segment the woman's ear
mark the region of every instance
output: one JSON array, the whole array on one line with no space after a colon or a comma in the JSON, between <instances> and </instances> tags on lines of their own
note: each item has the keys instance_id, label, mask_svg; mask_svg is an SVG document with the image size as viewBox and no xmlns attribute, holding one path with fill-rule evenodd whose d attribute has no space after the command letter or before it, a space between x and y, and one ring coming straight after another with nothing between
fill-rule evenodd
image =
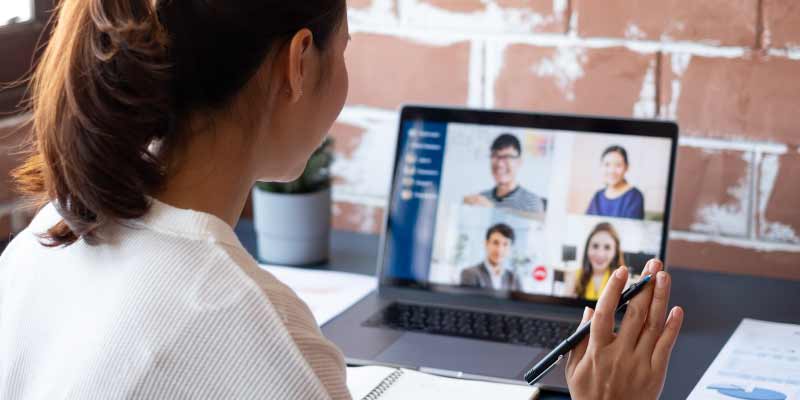
<instances>
[{"instance_id":1,"label":"woman's ear","mask_svg":"<svg viewBox=\"0 0 800 400\"><path fill-rule=\"evenodd\" d=\"M303 95L305 80L309 79L310 65L313 61L314 49L313 34L309 29L303 28L294 35L289 45L287 58L288 58L285 80L288 84L286 89L292 103L299 101Z\"/></svg>"}]
</instances>

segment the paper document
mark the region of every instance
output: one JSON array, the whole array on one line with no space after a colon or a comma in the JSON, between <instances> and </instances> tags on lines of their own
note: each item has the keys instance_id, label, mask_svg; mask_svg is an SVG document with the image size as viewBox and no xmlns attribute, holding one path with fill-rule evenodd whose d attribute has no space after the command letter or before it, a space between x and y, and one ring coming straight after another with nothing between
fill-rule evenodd
<instances>
[{"instance_id":1,"label":"paper document","mask_svg":"<svg viewBox=\"0 0 800 400\"><path fill-rule=\"evenodd\" d=\"M729 400L733 399L756 400L800 400L800 325L787 324L744 319L725 345L689 396L687 400Z\"/></svg>"},{"instance_id":2,"label":"paper document","mask_svg":"<svg viewBox=\"0 0 800 400\"><path fill-rule=\"evenodd\" d=\"M458 399L463 400L483 400L492 399L515 400L532 400L537 398L539 392L538 388L524 385L508 384L451 378L428 374L412 370L373 366L347 367L347 385L354 400L403 400L407 399L422 400Z\"/></svg>"},{"instance_id":3,"label":"paper document","mask_svg":"<svg viewBox=\"0 0 800 400\"><path fill-rule=\"evenodd\" d=\"M364 398L380 384L385 378L389 376L397 370L396 368L377 366L361 366L357 367L347 367L347 376L346 374L347 385L353 400L360 400Z\"/></svg>"},{"instance_id":4,"label":"paper document","mask_svg":"<svg viewBox=\"0 0 800 400\"><path fill-rule=\"evenodd\" d=\"M371 276L333 271L261 265L261 267L271 273L279 280L294 290L298 296L308 305L317 322L321 326L360 300L377 287L376 278Z\"/></svg>"}]
</instances>

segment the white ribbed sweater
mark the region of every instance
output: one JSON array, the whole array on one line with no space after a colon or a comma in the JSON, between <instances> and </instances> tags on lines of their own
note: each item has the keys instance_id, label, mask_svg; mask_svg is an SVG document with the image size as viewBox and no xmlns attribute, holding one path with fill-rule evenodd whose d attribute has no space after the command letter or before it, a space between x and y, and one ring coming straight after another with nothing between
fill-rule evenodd
<instances>
[{"instance_id":1,"label":"white ribbed sweater","mask_svg":"<svg viewBox=\"0 0 800 400\"><path fill-rule=\"evenodd\" d=\"M52 204L44 208L25 231L15 238L0 258L0 399L325 399L350 399L345 382L345 366L341 352L323 337L307 306L288 288L258 266L255 260L244 250L230 227L214 215L175 208L155 200L146 217L102 229L103 245L89 246L82 241L65 248L45 248L36 237L61 219Z\"/></svg>"}]
</instances>

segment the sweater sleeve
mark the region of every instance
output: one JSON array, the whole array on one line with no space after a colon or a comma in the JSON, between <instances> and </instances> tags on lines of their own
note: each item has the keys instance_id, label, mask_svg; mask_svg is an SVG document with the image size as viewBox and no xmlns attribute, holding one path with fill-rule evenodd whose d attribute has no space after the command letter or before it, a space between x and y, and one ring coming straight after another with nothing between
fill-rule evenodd
<instances>
[{"instance_id":1,"label":"sweater sleeve","mask_svg":"<svg viewBox=\"0 0 800 400\"><path fill-rule=\"evenodd\" d=\"M259 286L278 312L296 345L309 365L320 380L333 400L350 400L351 396L346 385L346 366L343 355L339 349L323 335L307 305L295 294L293 290L279 281L268 272L261 269L256 265L248 263L243 263L242 269Z\"/></svg>"}]
</instances>

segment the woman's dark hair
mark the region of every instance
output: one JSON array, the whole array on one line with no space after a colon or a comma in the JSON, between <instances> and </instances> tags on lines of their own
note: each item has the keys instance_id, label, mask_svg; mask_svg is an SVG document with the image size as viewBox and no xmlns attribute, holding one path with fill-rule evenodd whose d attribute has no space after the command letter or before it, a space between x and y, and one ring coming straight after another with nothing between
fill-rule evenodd
<instances>
[{"instance_id":1,"label":"woman's dark hair","mask_svg":"<svg viewBox=\"0 0 800 400\"><path fill-rule=\"evenodd\" d=\"M615 228L610 223L602 222L595 226L588 236L585 245L584 249L581 273L580 279L576 285L575 292L579 297L583 297L589 282L592 276L593 269L588 256L589 246L592 238L597 234L601 232L606 232L613 238L616 247L614 257L609 265L612 271L624 264L624 258L621 246L620 237Z\"/></svg>"},{"instance_id":2,"label":"woman's dark hair","mask_svg":"<svg viewBox=\"0 0 800 400\"><path fill-rule=\"evenodd\" d=\"M493 233L498 233L507 238L513 243L515 239L513 228L506 224L502 223L499 223L494 225L487 230L486 237L486 241L488 241Z\"/></svg>"},{"instance_id":3,"label":"woman's dark hair","mask_svg":"<svg viewBox=\"0 0 800 400\"><path fill-rule=\"evenodd\" d=\"M490 149L492 153L510 147L516 150L518 154L521 154L521 145L519 139L515 136L509 133L503 133L496 138L493 142Z\"/></svg>"},{"instance_id":4,"label":"woman's dark hair","mask_svg":"<svg viewBox=\"0 0 800 400\"><path fill-rule=\"evenodd\" d=\"M38 208L52 200L64 219L41 236L47 246L70 245L82 237L89 244L97 242L96 230L106 223L140 217L151 207L147 196L162 188L170 160L160 155L172 155L184 140L187 130L181 128L192 114L202 111L214 111L232 103L237 94L254 76L268 55L285 45L297 31L307 27L313 34L314 46L325 52L346 14L345 0L236 0L62 0L54 14L55 26L46 48L31 78L31 99L33 139L29 158L13 173L19 188Z\"/></svg>"},{"instance_id":5,"label":"woman's dark hair","mask_svg":"<svg viewBox=\"0 0 800 400\"><path fill-rule=\"evenodd\" d=\"M629 166L627 151L621 146L617 145L613 145L605 149L603 153L602 154L601 159L605 158L605 156L611 153L615 152L620 154L621 155L626 166Z\"/></svg>"}]
</instances>

